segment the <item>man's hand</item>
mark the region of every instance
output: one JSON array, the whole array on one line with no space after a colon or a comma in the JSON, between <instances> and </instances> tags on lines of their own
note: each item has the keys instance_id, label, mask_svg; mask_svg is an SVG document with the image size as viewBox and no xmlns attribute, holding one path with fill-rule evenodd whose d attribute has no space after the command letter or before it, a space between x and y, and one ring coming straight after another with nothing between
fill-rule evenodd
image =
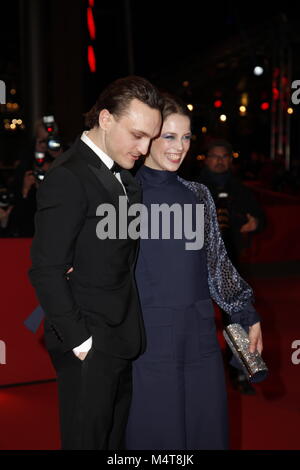
<instances>
[{"instance_id":1,"label":"man's hand","mask_svg":"<svg viewBox=\"0 0 300 470\"><path fill-rule=\"evenodd\" d=\"M25 172L25 173L23 181L23 185L22 192L23 198L27 198L29 192L32 186L37 186L36 178L35 177L32 170L29 170Z\"/></svg>"},{"instance_id":2,"label":"man's hand","mask_svg":"<svg viewBox=\"0 0 300 470\"><path fill-rule=\"evenodd\" d=\"M246 214L248 221L248 222L243 225L240 229L241 234L242 233L251 232L256 230L258 225L258 220L254 217L248 213Z\"/></svg>"},{"instance_id":3,"label":"man's hand","mask_svg":"<svg viewBox=\"0 0 300 470\"><path fill-rule=\"evenodd\" d=\"M5 221L9 216L11 212L14 207L15 206L10 206L5 210L1 208L0 209L0 221Z\"/></svg>"},{"instance_id":4,"label":"man's hand","mask_svg":"<svg viewBox=\"0 0 300 470\"><path fill-rule=\"evenodd\" d=\"M74 353L76 357L77 357L81 360L83 361L87 355L88 354L88 350L87 352L81 352L78 354L76 354Z\"/></svg>"},{"instance_id":5,"label":"man's hand","mask_svg":"<svg viewBox=\"0 0 300 470\"><path fill-rule=\"evenodd\" d=\"M249 335L250 343L249 350L252 354L253 353L257 350L261 355L263 348L262 332L261 329L260 322L258 322L253 325L249 327Z\"/></svg>"}]
</instances>

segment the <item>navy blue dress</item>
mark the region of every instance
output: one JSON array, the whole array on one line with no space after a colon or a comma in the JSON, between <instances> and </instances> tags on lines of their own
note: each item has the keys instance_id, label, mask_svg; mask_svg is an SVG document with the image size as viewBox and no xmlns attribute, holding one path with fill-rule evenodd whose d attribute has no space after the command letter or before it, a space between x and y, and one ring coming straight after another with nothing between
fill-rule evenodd
<instances>
[{"instance_id":1,"label":"navy blue dress","mask_svg":"<svg viewBox=\"0 0 300 470\"><path fill-rule=\"evenodd\" d=\"M185 250L187 239L176 239L171 229L171 239L163 239L161 232L158 239L141 239L140 248L136 269L136 279L141 302L146 332L147 343L146 352L133 362L133 394L126 434L126 448L131 450L150 449L228 449L228 431L227 400L222 356L217 338L213 306L209 291L205 248L194 250ZM143 202L147 207L150 214L150 205L166 203L170 205L177 203L183 208L185 204L192 204L195 212L196 200L195 194L178 181L176 173L151 169L143 165L136 175L143 187ZM194 211L191 221L194 229L196 220Z\"/></svg>"}]
</instances>

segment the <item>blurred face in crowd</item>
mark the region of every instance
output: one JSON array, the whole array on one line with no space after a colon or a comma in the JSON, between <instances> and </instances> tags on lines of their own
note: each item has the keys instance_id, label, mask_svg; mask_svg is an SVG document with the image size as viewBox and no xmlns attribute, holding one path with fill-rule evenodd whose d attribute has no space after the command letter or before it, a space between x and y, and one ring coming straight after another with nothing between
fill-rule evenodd
<instances>
[{"instance_id":1,"label":"blurred face in crowd","mask_svg":"<svg viewBox=\"0 0 300 470\"><path fill-rule=\"evenodd\" d=\"M210 149L205 160L205 164L206 164L210 171L217 173L223 173L229 170L231 165L231 155L225 147L221 146L217 146Z\"/></svg>"},{"instance_id":2,"label":"blurred face in crowd","mask_svg":"<svg viewBox=\"0 0 300 470\"><path fill-rule=\"evenodd\" d=\"M38 152L46 152L47 150L47 143L48 133L44 127L45 126L40 125L37 127L36 134L36 140L35 151Z\"/></svg>"},{"instance_id":3,"label":"blurred face in crowd","mask_svg":"<svg viewBox=\"0 0 300 470\"><path fill-rule=\"evenodd\" d=\"M151 140L156 137L159 133L161 125L161 114L159 110L154 109L137 99L133 99L124 113L120 116L116 116L112 114L106 109L102 110L99 115L99 127L94 127L88 134L91 139L109 156L122 167L126 169L131 169L140 156L147 154Z\"/></svg>"},{"instance_id":4,"label":"blurred face in crowd","mask_svg":"<svg viewBox=\"0 0 300 470\"><path fill-rule=\"evenodd\" d=\"M159 170L174 171L178 170L186 155L190 147L191 135L191 125L189 117L175 113L168 116L165 120L163 124L160 136L153 141L151 145L150 152L145 161L145 165L151 168Z\"/></svg>"}]
</instances>

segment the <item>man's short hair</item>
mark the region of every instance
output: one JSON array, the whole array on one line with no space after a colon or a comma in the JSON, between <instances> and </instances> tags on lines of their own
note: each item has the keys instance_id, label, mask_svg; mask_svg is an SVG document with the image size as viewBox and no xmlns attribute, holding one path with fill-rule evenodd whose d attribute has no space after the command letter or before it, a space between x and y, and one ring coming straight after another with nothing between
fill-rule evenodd
<instances>
[{"instance_id":1,"label":"man's short hair","mask_svg":"<svg viewBox=\"0 0 300 470\"><path fill-rule=\"evenodd\" d=\"M224 147L230 156L232 156L233 152L233 148L232 146L227 140L223 139L215 139L211 141L210 141L206 149L205 154L208 155L211 150L216 147Z\"/></svg>"},{"instance_id":2,"label":"man's short hair","mask_svg":"<svg viewBox=\"0 0 300 470\"><path fill-rule=\"evenodd\" d=\"M89 112L85 113L85 123L88 128L99 127L99 114L102 109L106 109L117 117L123 115L133 99L137 99L152 108L162 111L163 101L159 92L156 87L143 77L135 76L133 75L122 78L116 80L107 86L100 94L96 102Z\"/></svg>"}]
</instances>

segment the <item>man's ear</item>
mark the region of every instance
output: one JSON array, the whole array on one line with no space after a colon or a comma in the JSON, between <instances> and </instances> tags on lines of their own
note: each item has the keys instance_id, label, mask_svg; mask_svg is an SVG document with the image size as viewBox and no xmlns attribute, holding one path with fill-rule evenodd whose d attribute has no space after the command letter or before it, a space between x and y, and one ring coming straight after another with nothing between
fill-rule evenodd
<instances>
[{"instance_id":1,"label":"man's ear","mask_svg":"<svg viewBox=\"0 0 300 470\"><path fill-rule=\"evenodd\" d=\"M105 131L109 128L112 121L113 116L112 115L107 109L102 109L99 114L99 120L98 120L100 128Z\"/></svg>"}]
</instances>

